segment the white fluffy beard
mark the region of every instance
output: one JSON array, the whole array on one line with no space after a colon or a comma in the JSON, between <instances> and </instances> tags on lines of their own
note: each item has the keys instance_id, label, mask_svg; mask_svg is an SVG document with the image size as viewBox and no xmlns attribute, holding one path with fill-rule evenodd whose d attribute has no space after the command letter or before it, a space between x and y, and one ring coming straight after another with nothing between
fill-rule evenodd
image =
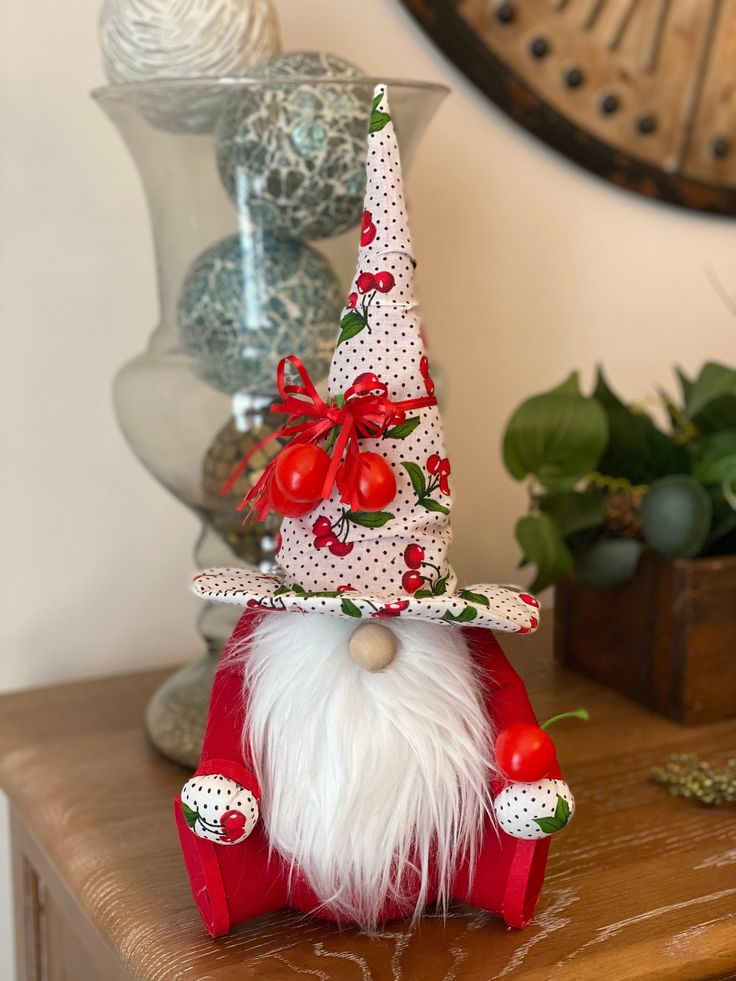
<instances>
[{"instance_id":1,"label":"white fluffy beard","mask_svg":"<svg viewBox=\"0 0 736 981\"><path fill-rule=\"evenodd\" d=\"M446 909L453 877L463 858L473 864L485 819L492 814L489 784L493 769L490 724L483 704L481 686L463 635L458 629L410 620L390 622L400 644L395 660L383 672L371 673L353 663L347 645L356 625L347 618L276 613L262 616L243 652L248 740L262 792L262 814L270 844L305 877L325 909L374 931L387 899L420 915L432 886L437 887L439 904Z\"/></svg>"}]
</instances>

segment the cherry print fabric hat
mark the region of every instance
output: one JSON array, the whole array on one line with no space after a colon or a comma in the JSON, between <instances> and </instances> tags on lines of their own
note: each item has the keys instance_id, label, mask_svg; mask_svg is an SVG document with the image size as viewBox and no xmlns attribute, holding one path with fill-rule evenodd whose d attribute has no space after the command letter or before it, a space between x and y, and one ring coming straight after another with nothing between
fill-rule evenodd
<instances>
[{"instance_id":1,"label":"cherry print fabric hat","mask_svg":"<svg viewBox=\"0 0 736 981\"><path fill-rule=\"evenodd\" d=\"M421 317L414 290L414 256L403 193L399 153L385 86L376 87L368 138L366 194L356 272L341 322L329 378L329 405L341 405L366 395L390 400L398 408L378 438L360 437L360 451L379 454L389 465L396 480L396 497L381 511L360 511L344 503L338 486L306 516L283 519L278 557L284 576L267 575L241 568L210 569L195 577L194 592L210 600L271 610L294 610L362 618L408 617L510 632L530 633L538 627L538 601L513 587L482 584L461 588L446 556L451 539L451 470L444 445L441 421L421 332Z\"/></svg>"}]
</instances>

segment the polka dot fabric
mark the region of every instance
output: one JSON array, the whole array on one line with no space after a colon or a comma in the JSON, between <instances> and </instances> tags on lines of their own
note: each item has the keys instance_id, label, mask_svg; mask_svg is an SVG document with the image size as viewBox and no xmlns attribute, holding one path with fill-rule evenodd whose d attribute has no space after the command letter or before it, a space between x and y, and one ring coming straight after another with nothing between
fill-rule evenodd
<instances>
[{"instance_id":1,"label":"polka dot fabric","mask_svg":"<svg viewBox=\"0 0 736 981\"><path fill-rule=\"evenodd\" d=\"M445 450L440 414L436 405L411 410L379 439L361 439L361 450L380 454L389 464L396 480L396 496L381 513L353 511L340 501L340 490L303 518L284 518L278 559L286 574L283 581L241 569L207 570L195 580L195 591L206 598L246 605L363 617L417 616L447 623L472 624L505 631L532 632L538 625L538 602L511 587L474 586L461 590L446 555L451 539L451 466ZM329 396L340 399L358 379L375 381L377 394L384 385L392 402L426 398L435 392L421 333L421 317L414 290L414 256L402 184L399 153L385 86L377 86L373 100L368 141L366 194L356 271L343 313L329 377Z\"/></svg>"}]
</instances>

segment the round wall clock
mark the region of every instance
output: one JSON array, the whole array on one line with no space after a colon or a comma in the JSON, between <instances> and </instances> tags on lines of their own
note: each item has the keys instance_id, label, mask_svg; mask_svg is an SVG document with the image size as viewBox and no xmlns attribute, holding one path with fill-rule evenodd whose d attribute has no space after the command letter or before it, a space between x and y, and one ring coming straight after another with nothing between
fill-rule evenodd
<instances>
[{"instance_id":1,"label":"round wall clock","mask_svg":"<svg viewBox=\"0 0 736 981\"><path fill-rule=\"evenodd\" d=\"M556 149L616 185L687 207L731 214L736 213L736 0L401 0L448 57L507 114Z\"/></svg>"}]
</instances>

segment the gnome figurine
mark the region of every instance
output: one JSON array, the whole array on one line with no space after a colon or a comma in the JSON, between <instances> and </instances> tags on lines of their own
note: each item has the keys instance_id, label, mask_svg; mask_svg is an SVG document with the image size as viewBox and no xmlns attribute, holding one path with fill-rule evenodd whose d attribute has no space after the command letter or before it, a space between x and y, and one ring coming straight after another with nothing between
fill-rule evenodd
<instances>
[{"instance_id":1,"label":"gnome figurine","mask_svg":"<svg viewBox=\"0 0 736 981\"><path fill-rule=\"evenodd\" d=\"M279 411L287 417L277 435L287 442L243 502L259 518L273 509L284 515L278 557L284 575L271 576L240 568L210 569L195 577L197 595L245 608L216 674L200 766L175 803L180 836L195 898L209 933L220 936L240 922L285 906L373 930L388 919L419 916L428 904L470 903L523 928L533 913L543 880L550 836L571 818L575 804L560 775L550 738L538 728L524 688L492 632L532 633L539 624L539 604L532 596L507 586L477 585L461 588L447 558L452 504L451 475L414 292L414 256L403 193L399 154L385 86L376 88L367 152L367 186L356 275L343 314L324 402L298 359L286 358L279 368Z\"/></svg>"}]
</instances>

